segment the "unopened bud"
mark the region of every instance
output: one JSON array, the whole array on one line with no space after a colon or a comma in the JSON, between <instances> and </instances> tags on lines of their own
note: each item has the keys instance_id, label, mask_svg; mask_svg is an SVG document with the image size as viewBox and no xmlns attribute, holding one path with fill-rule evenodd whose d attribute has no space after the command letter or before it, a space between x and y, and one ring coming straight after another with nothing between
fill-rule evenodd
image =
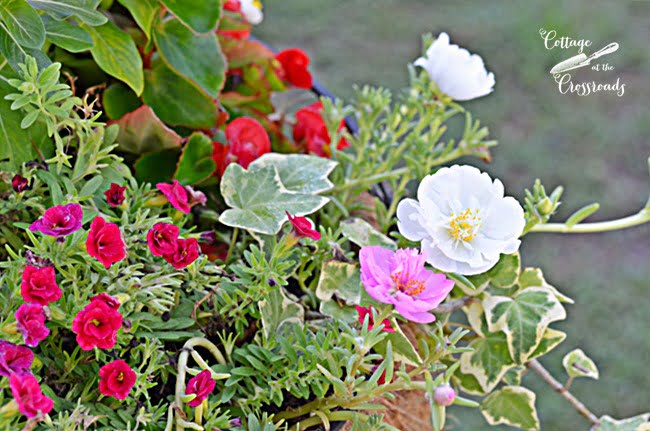
<instances>
[{"instance_id":1,"label":"unopened bud","mask_svg":"<svg viewBox=\"0 0 650 431\"><path fill-rule=\"evenodd\" d=\"M277 283L275 279L273 278L269 278L268 283L269 286L272 287L276 286Z\"/></svg>"},{"instance_id":2,"label":"unopened bud","mask_svg":"<svg viewBox=\"0 0 650 431\"><path fill-rule=\"evenodd\" d=\"M546 215L550 214L553 210L553 204L551 200L547 197L546 196L543 200L538 203L537 202L536 208L541 215Z\"/></svg>"},{"instance_id":3,"label":"unopened bud","mask_svg":"<svg viewBox=\"0 0 650 431\"><path fill-rule=\"evenodd\" d=\"M233 418L235 419L231 419L229 423L229 426L234 427L238 427L242 426L242 422L240 418Z\"/></svg>"},{"instance_id":4,"label":"unopened bud","mask_svg":"<svg viewBox=\"0 0 650 431\"><path fill-rule=\"evenodd\" d=\"M454 401L456 397L456 393L454 389L448 384L443 385L439 386L434 390L434 399L435 403L441 406L447 406L451 405Z\"/></svg>"},{"instance_id":5,"label":"unopened bud","mask_svg":"<svg viewBox=\"0 0 650 431\"><path fill-rule=\"evenodd\" d=\"M12 184L12 188L15 192L19 193L32 188L31 187L29 182L30 181L20 175L16 174L13 178L11 184Z\"/></svg>"}]
</instances>

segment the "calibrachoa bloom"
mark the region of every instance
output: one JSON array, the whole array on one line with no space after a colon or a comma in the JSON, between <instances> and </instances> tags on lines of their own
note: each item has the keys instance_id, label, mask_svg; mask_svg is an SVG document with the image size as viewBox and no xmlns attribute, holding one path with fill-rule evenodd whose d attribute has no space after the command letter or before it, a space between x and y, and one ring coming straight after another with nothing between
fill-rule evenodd
<instances>
[{"instance_id":1,"label":"calibrachoa bloom","mask_svg":"<svg viewBox=\"0 0 650 431\"><path fill-rule=\"evenodd\" d=\"M189 198L186 189L182 186L181 186L177 180L173 180L172 184L164 183L158 183L156 186L167 198L169 202L173 207L182 212L186 214L190 212Z\"/></svg>"},{"instance_id":2,"label":"calibrachoa bloom","mask_svg":"<svg viewBox=\"0 0 650 431\"><path fill-rule=\"evenodd\" d=\"M25 373L16 373L11 374L9 382L12 394L16 401L20 412L29 418L37 416L39 411L43 414L49 414L54 405L53 400L43 394L37 380L33 375Z\"/></svg>"},{"instance_id":3,"label":"calibrachoa bloom","mask_svg":"<svg viewBox=\"0 0 650 431\"><path fill-rule=\"evenodd\" d=\"M409 240L422 242L422 251L427 257L427 262L439 270L468 275L484 273L498 262L501 253L511 254L517 251L525 223L523 209L513 197L504 197L504 187L498 179L493 182L487 173L481 173L476 167L455 165L449 168L443 168L433 175L424 178L419 186L417 196L419 200L407 199L400 202L397 211L399 232Z\"/></svg>"},{"instance_id":4,"label":"calibrachoa bloom","mask_svg":"<svg viewBox=\"0 0 650 431\"><path fill-rule=\"evenodd\" d=\"M47 209L42 217L30 225L29 229L32 231L39 231L47 235L58 237L66 236L80 229L82 226L83 211L80 205L75 203L71 203L66 205L58 205Z\"/></svg>"},{"instance_id":5,"label":"calibrachoa bloom","mask_svg":"<svg viewBox=\"0 0 650 431\"><path fill-rule=\"evenodd\" d=\"M435 316L427 312L438 306L446 297L453 288L454 282L444 276L425 269L425 257L413 249L400 249L393 251L377 246L367 246L361 248L359 257L361 266L361 280L369 295L377 301L394 305L397 312L407 319L419 323L429 323L435 321Z\"/></svg>"},{"instance_id":6,"label":"calibrachoa bloom","mask_svg":"<svg viewBox=\"0 0 650 431\"><path fill-rule=\"evenodd\" d=\"M304 217L297 216L293 216L287 211L285 211L287 216L289 220L292 225L292 232L299 237L305 237L310 238L315 241L319 240L321 238L321 234L315 230L312 222L308 219Z\"/></svg>"},{"instance_id":7,"label":"calibrachoa bloom","mask_svg":"<svg viewBox=\"0 0 650 431\"><path fill-rule=\"evenodd\" d=\"M308 56L303 50L296 48L291 48L282 51L277 54L275 58L279 61L282 66L282 75L284 79L297 88L310 89L313 83L313 79L311 74L308 70L308 65L310 64L310 60Z\"/></svg>"},{"instance_id":8,"label":"calibrachoa bloom","mask_svg":"<svg viewBox=\"0 0 650 431\"><path fill-rule=\"evenodd\" d=\"M42 306L35 304L22 304L15 313L15 317L17 321L17 329L22 334L26 345L32 347L36 347L40 341L44 340L49 334L49 330L45 325L46 317Z\"/></svg>"},{"instance_id":9,"label":"calibrachoa bloom","mask_svg":"<svg viewBox=\"0 0 650 431\"><path fill-rule=\"evenodd\" d=\"M115 344L118 331L122 325L122 315L114 307L114 303L109 304L105 297L97 296L92 299L75 317L72 324L72 330L76 335L76 339L82 350L92 350L95 346L101 349L111 349Z\"/></svg>"},{"instance_id":10,"label":"calibrachoa bloom","mask_svg":"<svg viewBox=\"0 0 650 431\"><path fill-rule=\"evenodd\" d=\"M163 258L175 268L178 269L182 269L188 266L198 258L199 254L199 247L197 239L193 238L189 238L187 239L178 239L176 250L172 253L163 255Z\"/></svg>"},{"instance_id":11,"label":"calibrachoa bloom","mask_svg":"<svg viewBox=\"0 0 650 431\"><path fill-rule=\"evenodd\" d=\"M115 298L105 293L101 293L101 294L94 296L90 298L90 302L97 301L101 301L103 302L111 308L115 310L117 310L120 306L120 302Z\"/></svg>"},{"instance_id":12,"label":"calibrachoa bloom","mask_svg":"<svg viewBox=\"0 0 650 431\"><path fill-rule=\"evenodd\" d=\"M439 405L443 406L447 406L452 405L456 397L456 393L454 389L448 384L444 384L435 388L434 393L434 401Z\"/></svg>"},{"instance_id":13,"label":"calibrachoa bloom","mask_svg":"<svg viewBox=\"0 0 650 431\"><path fill-rule=\"evenodd\" d=\"M438 37L429 47L425 57L419 57L413 65L423 67L440 89L443 92L455 100L464 101L484 96L492 92L495 84L494 74L487 71L481 57L476 54L470 54L467 50L456 45L450 44L449 36L443 32Z\"/></svg>"},{"instance_id":14,"label":"calibrachoa bloom","mask_svg":"<svg viewBox=\"0 0 650 431\"><path fill-rule=\"evenodd\" d=\"M107 269L113 264L120 261L126 257L125 245L118 226L114 223L107 223L101 216L97 216L92 222L86 243L87 250L90 256L97 258Z\"/></svg>"},{"instance_id":15,"label":"calibrachoa bloom","mask_svg":"<svg viewBox=\"0 0 650 431\"><path fill-rule=\"evenodd\" d=\"M18 193L31 189L31 187L28 180L20 175L16 174L12 179L12 182L11 182L13 190Z\"/></svg>"},{"instance_id":16,"label":"calibrachoa bloom","mask_svg":"<svg viewBox=\"0 0 650 431\"><path fill-rule=\"evenodd\" d=\"M56 282L55 272L53 267L49 266L39 268L34 266L28 265L23 272L21 284L21 294L25 302L38 304L44 306L59 299L62 295L62 291Z\"/></svg>"},{"instance_id":17,"label":"calibrachoa bloom","mask_svg":"<svg viewBox=\"0 0 650 431\"><path fill-rule=\"evenodd\" d=\"M216 172L220 178L229 164L235 162L247 169L249 164L261 156L271 151L271 145L269 137L265 129L257 120L246 117L239 117L228 124L225 129L227 144L223 144L219 142L213 142L213 159L217 165Z\"/></svg>"},{"instance_id":18,"label":"calibrachoa bloom","mask_svg":"<svg viewBox=\"0 0 650 431\"><path fill-rule=\"evenodd\" d=\"M104 192L107 202L111 207L115 207L120 205L124 202L125 198L125 194L126 186L121 186L115 183L111 183L110 188Z\"/></svg>"},{"instance_id":19,"label":"calibrachoa bloom","mask_svg":"<svg viewBox=\"0 0 650 431\"><path fill-rule=\"evenodd\" d=\"M212 377L210 370L204 370L189 380L186 389L186 394L196 394L195 398L188 402L189 407L197 407L211 394L215 387L216 382Z\"/></svg>"},{"instance_id":20,"label":"calibrachoa bloom","mask_svg":"<svg viewBox=\"0 0 650 431\"><path fill-rule=\"evenodd\" d=\"M8 377L14 373L28 373L34 359L34 354L28 347L17 345L0 339L0 376Z\"/></svg>"},{"instance_id":21,"label":"calibrachoa bloom","mask_svg":"<svg viewBox=\"0 0 650 431\"><path fill-rule=\"evenodd\" d=\"M107 396L112 396L120 400L125 400L135 383L137 378L136 374L124 360L118 359L101 367L99 371L100 380L99 383L99 390L102 395Z\"/></svg>"},{"instance_id":22,"label":"calibrachoa bloom","mask_svg":"<svg viewBox=\"0 0 650 431\"><path fill-rule=\"evenodd\" d=\"M322 116L323 107L321 102L319 101L298 110L295 115L296 119L296 123L293 128L293 137L295 142L303 144L307 152L315 154L322 157L331 157L331 151L330 147L331 139ZM350 145L345 139L341 138L336 146L338 150L346 149ZM339 131L346 126L343 120L339 127Z\"/></svg>"},{"instance_id":23,"label":"calibrachoa bloom","mask_svg":"<svg viewBox=\"0 0 650 431\"><path fill-rule=\"evenodd\" d=\"M369 319L368 326L370 329L374 329L375 324L371 306L366 307L362 307L357 305L356 309L358 313L358 319L359 323L363 325L366 316L370 316L367 318ZM385 319L381 322L384 326L381 332L396 332L391 326L389 319Z\"/></svg>"},{"instance_id":24,"label":"calibrachoa bloom","mask_svg":"<svg viewBox=\"0 0 650 431\"><path fill-rule=\"evenodd\" d=\"M153 255L160 256L172 254L176 251L179 233L179 229L176 225L160 222L154 225L147 235L147 241L149 248Z\"/></svg>"}]
</instances>

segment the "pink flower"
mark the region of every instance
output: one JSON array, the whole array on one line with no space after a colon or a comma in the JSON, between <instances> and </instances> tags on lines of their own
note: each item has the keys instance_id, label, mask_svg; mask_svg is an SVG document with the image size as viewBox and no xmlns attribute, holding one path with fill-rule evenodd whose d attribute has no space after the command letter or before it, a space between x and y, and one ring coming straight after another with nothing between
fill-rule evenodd
<instances>
[{"instance_id":1,"label":"pink flower","mask_svg":"<svg viewBox=\"0 0 650 431\"><path fill-rule=\"evenodd\" d=\"M32 231L39 231L47 235L58 237L66 236L80 229L82 226L83 211L80 205L75 203L71 203L66 205L58 205L47 209L42 217L30 225L29 229Z\"/></svg>"},{"instance_id":2,"label":"pink flower","mask_svg":"<svg viewBox=\"0 0 650 431\"><path fill-rule=\"evenodd\" d=\"M167 198L170 204L175 208L180 211L186 214L190 212L189 198L186 190L183 186L182 187L176 179L171 184L163 183L158 183L156 186Z\"/></svg>"},{"instance_id":3,"label":"pink flower","mask_svg":"<svg viewBox=\"0 0 650 431\"><path fill-rule=\"evenodd\" d=\"M89 255L96 258L107 268L126 257L125 246L118 226L114 223L107 223L102 217L98 216L92 222L86 243L87 250Z\"/></svg>"},{"instance_id":4,"label":"pink flower","mask_svg":"<svg viewBox=\"0 0 650 431\"><path fill-rule=\"evenodd\" d=\"M161 256L174 253L177 248L177 244L179 233L179 228L172 224L159 222L154 225L147 235L147 242L153 255L157 256Z\"/></svg>"},{"instance_id":5,"label":"pink flower","mask_svg":"<svg viewBox=\"0 0 650 431\"><path fill-rule=\"evenodd\" d=\"M191 407L197 407L202 403L215 388L216 382L212 377L210 370L203 370L197 375L189 380L186 390L186 394L196 394L196 397L187 403Z\"/></svg>"},{"instance_id":6,"label":"pink flower","mask_svg":"<svg viewBox=\"0 0 650 431\"><path fill-rule=\"evenodd\" d=\"M176 250L172 253L163 255L163 258L175 268L178 269L182 269L188 266L198 258L199 254L199 247L197 239L193 238L187 239L178 239Z\"/></svg>"},{"instance_id":7,"label":"pink flower","mask_svg":"<svg viewBox=\"0 0 650 431\"><path fill-rule=\"evenodd\" d=\"M107 202L111 207L115 207L120 205L124 202L125 198L125 194L126 186L121 186L115 183L111 183L110 188L104 192Z\"/></svg>"},{"instance_id":8,"label":"pink flower","mask_svg":"<svg viewBox=\"0 0 650 431\"><path fill-rule=\"evenodd\" d=\"M358 317L359 323L363 325L366 315L370 316L369 317L369 323L368 325L369 329L374 329L375 324L371 306L366 307L362 307L357 305L356 309L358 313ZM384 327L381 332L389 332L391 333L396 331L391 327L390 321L387 319L383 319L382 323Z\"/></svg>"},{"instance_id":9,"label":"pink flower","mask_svg":"<svg viewBox=\"0 0 650 431\"><path fill-rule=\"evenodd\" d=\"M291 224L293 228L293 233L300 237L306 237L310 238L315 241L319 240L321 238L321 234L312 227L314 227L311 221L304 217L297 216L293 216L287 211L285 211Z\"/></svg>"},{"instance_id":10,"label":"pink flower","mask_svg":"<svg viewBox=\"0 0 650 431\"><path fill-rule=\"evenodd\" d=\"M37 416L39 411L43 414L49 414L54 405L53 400L43 394L37 380L33 375L29 374L13 373L10 377L10 386L12 394L18 405L20 412L29 418Z\"/></svg>"},{"instance_id":11,"label":"pink flower","mask_svg":"<svg viewBox=\"0 0 650 431\"><path fill-rule=\"evenodd\" d=\"M394 305L397 312L407 319L419 323L430 323L435 321L435 316L427 312L439 305L451 291L454 285L453 281L449 280L442 274L437 274L424 268L426 256L419 254L417 250L411 249L400 249L395 252L378 246L362 247L360 252L361 274L361 280L369 295L377 301Z\"/></svg>"},{"instance_id":12,"label":"pink flower","mask_svg":"<svg viewBox=\"0 0 650 431\"><path fill-rule=\"evenodd\" d=\"M105 293L101 293L90 298L90 302L96 301L100 301L103 302L111 308L115 310L117 310L120 306L121 305L119 301L115 298Z\"/></svg>"},{"instance_id":13,"label":"pink flower","mask_svg":"<svg viewBox=\"0 0 650 431\"><path fill-rule=\"evenodd\" d=\"M34 355L31 349L2 340L0 340L0 376L8 377L14 373L28 373L34 359Z\"/></svg>"},{"instance_id":14,"label":"pink flower","mask_svg":"<svg viewBox=\"0 0 650 431\"><path fill-rule=\"evenodd\" d=\"M120 400L125 400L137 380L137 375L124 360L118 359L101 367L99 371L100 380L99 385L99 390L102 395L107 396L112 396Z\"/></svg>"},{"instance_id":15,"label":"pink flower","mask_svg":"<svg viewBox=\"0 0 650 431\"><path fill-rule=\"evenodd\" d=\"M31 347L36 347L40 341L44 340L48 336L50 331L45 325L46 317L42 305L30 304L25 303L21 305L15 313L15 317L17 321L17 330L23 335L25 344Z\"/></svg>"},{"instance_id":16,"label":"pink flower","mask_svg":"<svg viewBox=\"0 0 650 431\"><path fill-rule=\"evenodd\" d=\"M82 350L92 350L95 346L101 349L111 349L116 343L117 333L122 325L123 318L121 314L115 307L116 299L109 297L111 301L102 296L96 296L75 317L72 324L72 330L76 335L76 339Z\"/></svg>"},{"instance_id":17,"label":"pink flower","mask_svg":"<svg viewBox=\"0 0 650 431\"><path fill-rule=\"evenodd\" d=\"M34 303L44 306L51 302L57 301L61 297L62 292L56 281L54 267L48 266L39 268L34 266L27 266L23 272L21 284L21 295L26 302Z\"/></svg>"}]
</instances>

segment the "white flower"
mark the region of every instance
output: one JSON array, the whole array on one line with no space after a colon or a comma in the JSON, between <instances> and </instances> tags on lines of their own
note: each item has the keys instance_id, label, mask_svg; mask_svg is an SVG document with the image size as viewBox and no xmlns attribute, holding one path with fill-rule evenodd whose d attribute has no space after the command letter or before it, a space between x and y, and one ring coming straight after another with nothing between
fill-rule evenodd
<instances>
[{"instance_id":1,"label":"white flower","mask_svg":"<svg viewBox=\"0 0 650 431\"><path fill-rule=\"evenodd\" d=\"M455 165L449 168L443 168L433 175L429 175L422 180L417 193L418 200L406 199L400 202L397 209L398 224L399 232L411 241L421 241L422 251L427 257L427 262L439 270L467 275L479 274L488 270L498 262L501 253L509 254L517 251L525 224L523 208L513 197L504 197L504 186L497 178L493 183L488 173L481 173L476 167Z\"/></svg>"},{"instance_id":2,"label":"white flower","mask_svg":"<svg viewBox=\"0 0 650 431\"><path fill-rule=\"evenodd\" d=\"M257 25L261 23L263 19L262 6L260 0L240 0L241 8L241 12L249 23L253 25Z\"/></svg>"},{"instance_id":3,"label":"white flower","mask_svg":"<svg viewBox=\"0 0 650 431\"><path fill-rule=\"evenodd\" d=\"M429 47L426 53L426 57L419 57L413 65L423 67L440 89L443 92L455 100L464 101L484 96L492 92L495 82L494 73L488 73L480 56L476 54L470 54L467 50L456 45L450 45L449 36L443 32L438 37Z\"/></svg>"}]
</instances>

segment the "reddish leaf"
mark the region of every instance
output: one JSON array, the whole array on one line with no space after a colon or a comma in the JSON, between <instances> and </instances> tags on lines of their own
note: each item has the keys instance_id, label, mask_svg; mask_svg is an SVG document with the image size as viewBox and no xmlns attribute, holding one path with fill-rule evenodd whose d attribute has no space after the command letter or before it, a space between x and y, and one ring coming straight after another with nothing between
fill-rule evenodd
<instances>
[{"instance_id":1,"label":"reddish leaf","mask_svg":"<svg viewBox=\"0 0 650 431\"><path fill-rule=\"evenodd\" d=\"M145 105L129 113L113 123L117 123L120 128L117 140L119 143L119 149L126 152L137 154L159 151L172 148L178 148L181 144L182 138L175 132L169 128L160 120L149 106Z\"/></svg>"}]
</instances>

